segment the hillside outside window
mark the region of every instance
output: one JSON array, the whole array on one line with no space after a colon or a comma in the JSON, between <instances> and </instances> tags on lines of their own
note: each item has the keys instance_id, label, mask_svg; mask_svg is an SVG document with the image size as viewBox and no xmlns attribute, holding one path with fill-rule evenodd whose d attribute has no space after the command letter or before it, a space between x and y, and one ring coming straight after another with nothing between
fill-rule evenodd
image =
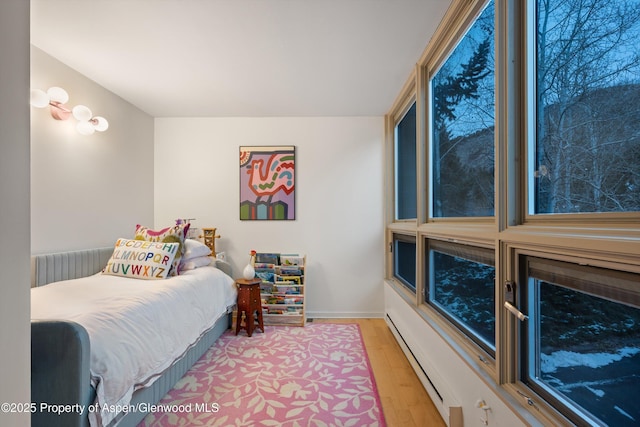
<instances>
[{"instance_id":1,"label":"hillside outside window","mask_svg":"<svg viewBox=\"0 0 640 427\"><path fill-rule=\"evenodd\" d=\"M529 184L531 196L529 210L530 214L594 213L640 211L640 85L640 0L605 1L601 0L538 0L536 14L535 92L531 98L535 100L535 146L530 154L532 161Z\"/></svg>"},{"instance_id":2,"label":"hillside outside window","mask_svg":"<svg viewBox=\"0 0 640 427\"><path fill-rule=\"evenodd\" d=\"M495 120L494 43L494 4L491 0L431 80L432 105L431 120L432 194L432 217L477 217L494 215L494 127Z\"/></svg>"}]
</instances>

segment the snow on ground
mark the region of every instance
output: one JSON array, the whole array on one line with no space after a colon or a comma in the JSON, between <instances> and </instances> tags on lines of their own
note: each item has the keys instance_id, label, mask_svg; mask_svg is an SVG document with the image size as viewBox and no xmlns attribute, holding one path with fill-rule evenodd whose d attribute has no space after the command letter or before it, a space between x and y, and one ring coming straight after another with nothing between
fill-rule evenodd
<instances>
[{"instance_id":1,"label":"snow on ground","mask_svg":"<svg viewBox=\"0 0 640 427\"><path fill-rule=\"evenodd\" d=\"M635 418L633 417L625 411L616 405L615 407L614 405L614 409L624 416L630 419L631 420L635 421Z\"/></svg>"},{"instance_id":2,"label":"snow on ground","mask_svg":"<svg viewBox=\"0 0 640 427\"><path fill-rule=\"evenodd\" d=\"M549 355L545 354L541 354L541 371L544 373L555 373L557 368L561 368L577 366L584 366L594 368L598 368L619 361L625 357L631 357L640 352L640 348L632 347L624 347L613 353L580 353L562 350L554 352Z\"/></svg>"}]
</instances>

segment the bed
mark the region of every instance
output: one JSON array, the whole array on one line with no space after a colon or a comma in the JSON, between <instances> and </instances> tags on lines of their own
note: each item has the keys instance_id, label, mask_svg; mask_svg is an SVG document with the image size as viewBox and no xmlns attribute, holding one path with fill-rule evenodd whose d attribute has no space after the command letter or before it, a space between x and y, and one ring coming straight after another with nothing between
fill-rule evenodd
<instances>
[{"instance_id":1,"label":"bed","mask_svg":"<svg viewBox=\"0 0 640 427\"><path fill-rule=\"evenodd\" d=\"M157 403L230 325L232 308L236 300L236 291L229 265L216 259L215 266L202 266L162 280L143 280L100 273L116 255L114 247L36 256L32 260L32 322L32 370L31 391L36 410L32 414L32 426L135 426L145 417L151 405Z\"/></svg>"}]
</instances>

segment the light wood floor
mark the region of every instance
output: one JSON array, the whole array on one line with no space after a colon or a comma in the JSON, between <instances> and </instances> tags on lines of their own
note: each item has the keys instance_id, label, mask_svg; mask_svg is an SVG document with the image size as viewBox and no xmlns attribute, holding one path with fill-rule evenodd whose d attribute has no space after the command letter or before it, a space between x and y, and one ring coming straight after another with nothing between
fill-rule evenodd
<instances>
[{"instance_id":1,"label":"light wood floor","mask_svg":"<svg viewBox=\"0 0 640 427\"><path fill-rule=\"evenodd\" d=\"M386 422L389 427L447 427L441 417L388 327L384 319L313 319L313 323L359 323L368 356L371 364L381 401Z\"/></svg>"}]
</instances>

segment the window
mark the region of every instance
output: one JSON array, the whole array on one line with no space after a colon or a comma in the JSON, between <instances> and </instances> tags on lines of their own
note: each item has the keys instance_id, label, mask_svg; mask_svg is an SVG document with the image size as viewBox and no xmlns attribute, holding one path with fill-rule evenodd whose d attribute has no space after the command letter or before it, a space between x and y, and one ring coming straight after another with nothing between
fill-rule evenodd
<instances>
[{"instance_id":1,"label":"window","mask_svg":"<svg viewBox=\"0 0 640 427\"><path fill-rule=\"evenodd\" d=\"M526 284L523 305L528 310L529 320L523 324L522 380L540 395L563 410L565 415L577 423L584 417L613 426L637 425L640 415L637 397L640 393L640 291L640 275L530 257L525 257L522 283Z\"/></svg>"},{"instance_id":2,"label":"window","mask_svg":"<svg viewBox=\"0 0 640 427\"><path fill-rule=\"evenodd\" d=\"M395 183L396 205L395 214L396 220L413 219L417 218L416 197L416 187L416 106L415 101L397 125L395 129L395 163L394 167L396 176Z\"/></svg>"},{"instance_id":3,"label":"window","mask_svg":"<svg viewBox=\"0 0 640 427\"><path fill-rule=\"evenodd\" d=\"M410 236L399 234L393 234L393 265L394 277L415 295L416 289L416 240L414 236Z\"/></svg>"},{"instance_id":4,"label":"window","mask_svg":"<svg viewBox=\"0 0 640 427\"><path fill-rule=\"evenodd\" d=\"M432 217L461 217L494 216L494 110L495 102L494 79L494 2L490 2L431 80L431 95L432 112L431 116L432 184L433 191Z\"/></svg>"},{"instance_id":5,"label":"window","mask_svg":"<svg viewBox=\"0 0 640 427\"><path fill-rule=\"evenodd\" d=\"M474 342L495 358L495 267L493 250L432 240L428 240L427 260L426 264L427 280L424 288L428 290L425 300Z\"/></svg>"},{"instance_id":6,"label":"window","mask_svg":"<svg viewBox=\"0 0 640 427\"><path fill-rule=\"evenodd\" d=\"M530 205L531 214L640 211L640 79L640 1L617 1L537 0L536 31L535 107L536 121L535 149L531 156L535 161L530 177L530 191L533 195Z\"/></svg>"},{"instance_id":7,"label":"window","mask_svg":"<svg viewBox=\"0 0 640 427\"><path fill-rule=\"evenodd\" d=\"M457 352L509 409L526 422L532 417L544 425L638 425L640 417L636 396L640 395L640 35L640 0L455 0L386 118L386 204L388 257L386 265L394 269L386 275L403 284L391 288L405 296L398 301L417 313L440 339L412 345L428 345L434 352ZM447 365L432 367L444 374ZM405 307L389 307L397 312Z\"/></svg>"}]
</instances>

